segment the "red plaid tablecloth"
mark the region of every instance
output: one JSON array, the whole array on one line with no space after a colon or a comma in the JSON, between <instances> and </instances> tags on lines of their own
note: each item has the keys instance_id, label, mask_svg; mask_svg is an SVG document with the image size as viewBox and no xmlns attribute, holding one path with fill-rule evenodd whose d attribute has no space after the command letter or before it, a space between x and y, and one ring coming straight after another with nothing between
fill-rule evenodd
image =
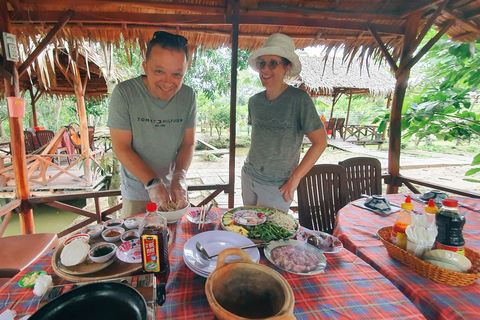
<instances>
[{"instance_id":1,"label":"red plaid tablecloth","mask_svg":"<svg viewBox=\"0 0 480 320\"><path fill-rule=\"evenodd\" d=\"M366 263L347 250L343 250L338 253L327 255L328 263L325 273L311 276L302 276L284 272L276 268L262 255L261 263L273 268L280 272L286 279L292 287L295 298L295 304L294 315L300 319L425 319L416 307L383 276ZM157 312L157 319L215 319L207 301L204 290L206 279L195 274L186 266L183 260L183 247L186 241L199 232L219 229L218 221L199 230L197 225L191 223L184 217L181 222L171 227L174 237L170 255L171 271L167 289L167 301ZM22 276L34 270L44 270L52 276L55 285L63 284L68 282L55 275L50 264L52 252L42 257L28 268L13 278L0 289L0 312L12 302L18 299L13 309L17 311L19 316L33 313L37 308L39 297L34 296L32 290L19 287L18 282ZM220 216L222 211L214 208Z\"/></svg>"},{"instance_id":2,"label":"red plaid tablecloth","mask_svg":"<svg viewBox=\"0 0 480 320\"><path fill-rule=\"evenodd\" d=\"M343 243L346 248L368 263L388 279L413 302L427 319L480 319L480 280L469 286L457 287L437 283L419 275L388 255L385 247L376 234L379 228L394 225L397 214L393 214L387 217L380 216L367 210L352 205L348 205L339 211L336 221L336 225L334 233ZM466 222L463 233L466 242L465 246L480 253L480 200L454 196L453 198L459 201L461 205L459 209L465 214ZM405 195L384 195L390 202L398 205L405 200ZM425 206L412 200L415 211L423 212Z\"/></svg>"}]
</instances>

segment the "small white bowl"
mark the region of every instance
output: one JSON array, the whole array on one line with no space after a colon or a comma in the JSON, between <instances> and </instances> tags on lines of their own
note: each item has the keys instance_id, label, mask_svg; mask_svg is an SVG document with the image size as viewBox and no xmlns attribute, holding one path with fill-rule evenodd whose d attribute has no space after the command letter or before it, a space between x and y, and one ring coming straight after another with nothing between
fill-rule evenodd
<instances>
[{"instance_id":1,"label":"small white bowl","mask_svg":"<svg viewBox=\"0 0 480 320\"><path fill-rule=\"evenodd\" d=\"M138 229L140 223L143 219L145 217L130 217L124 220L124 226L128 229Z\"/></svg>"},{"instance_id":2,"label":"small white bowl","mask_svg":"<svg viewBox=\"0 0 480 320\"><path fill-rule=\"evenodd\" d=\"M106 242L116 242L120 240L120 236L126 231L121 227L112 227L106 229L102 232L102 236ZM112 234L116 232L116 233L119 233L115 235Z\"/></svg>"},{"instance_id":3,"label":"small white bowl","mask_svg":"<svg viewBox=\"0 0 480 320\"><path fill-rule=\"evenodd\" d=\"M167 223L171 224L175 223L180 220L181 220L187 211L189 207L189 205L188 204L185 208L174 211L169 211L165 212L163 211L159 211L159 213L167 219Z\"/></svg>"},{"instance_id":4,"label":"small white bowl","mask_svg":"<svg viewBox=\"0 0 480 320\"><path fill-rule=\"evenodd\" d=\"M133 229L125 232L120 236L121 241L124 242L135 239L139 239L140 238L140 234L138 229Z\"/></svg>"},{"instance_id":5,"label":"small white bowl","mask_svg":"<svg viewBox=\"0 0 480 320\"><path fill-rule=\"evenodd\" d=\"M64 241L64 245L66 245L77 239L83 241L83 242L88 244L90 239L90 235L82 233L79 234L75 235L74 235L68 238Z\"/></svg>"},{"instance_id":6,"label":"small white bowl","mask_svg":"<svg viewBox=\"0 0 480 320\"><path fill-rule=\"evenodd\" d=\"M81 231L81 233L88 234L92 239L95 238L99 237L104 229L104 228L103 224L93 224L95 225L91 225L84 227Z\"/></svg>"},{"instance_id":7,"label":"small white bowl","mask_svg":"<svg viewBox=\"0 0 480 320\"><path fill-rule=\"evenodd\" d=\"M112 258L115 254L117 249L116 245L112 243L99 243L91 248L89 252L88 256L93 262L98 263L102 263L106 262ZM101 248L111 248L112 250L108 253L104 255L96 257L94 255L96 251L100 249Z\"/></svg>"},{"instance_id":8,"label":"small white bowl","mask_svg":"<svg viewBox=\"0 0 480 320\"><path fill-rule=\"evenodd\" d=\"M105 228L122 227L123 225L124 220L120 218L114 218L106 221L104 223Z\"/></svg>"}]
</instances>

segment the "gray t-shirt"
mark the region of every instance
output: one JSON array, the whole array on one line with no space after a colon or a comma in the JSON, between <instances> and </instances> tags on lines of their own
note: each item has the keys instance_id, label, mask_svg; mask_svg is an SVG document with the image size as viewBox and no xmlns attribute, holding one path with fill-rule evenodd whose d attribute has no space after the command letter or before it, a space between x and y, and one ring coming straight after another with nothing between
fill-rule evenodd
<instances>
[{"instance_id":1,"label":"gray t-shirt","mask_svg":"<svg viewBox=\"0 0 480 320\"><path fill-rule=\"evenodd\" d=\"M109 110L107 127L132 131L132 148L139 156L160 178L165 179L168 174L173 171L177 152L184 135L185 129L196 126L196 98L193 89L183 84L180 90L170 100L163 100L152 96L149 92L140 76L123 82L117 85L112 93ZM144 185L127 170L122 165L121 170L121 186L122 196L130 200L148 201L149 197Z\"/></svg>"},{"instance_id":2,"label":"gray t-shirt","mask_svg":"<svg viewBox=\"0 0 480 320\"><path fill-rule=\"evenodd\" d=\"M289 86L280 96L270 102L266 97L265 90L251 97L248 104L249 122L252 126L251 145L243 168L253 179L266 185L283 185L289 178L298 165L300 157L302 140L305 134L324 127L317 113L313 102L307 92L301 89Z\"/></svg>"}]
</instances>

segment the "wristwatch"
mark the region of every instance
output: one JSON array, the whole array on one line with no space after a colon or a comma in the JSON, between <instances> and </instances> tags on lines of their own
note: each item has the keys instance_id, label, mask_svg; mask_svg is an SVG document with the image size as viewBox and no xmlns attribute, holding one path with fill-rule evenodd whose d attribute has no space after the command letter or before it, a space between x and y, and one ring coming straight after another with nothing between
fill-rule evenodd
<instances>
[{"instance_id":1,"label":"wristwatch","mask_svg":"<svg viewBox=\"0 0 480 320\"><path fill-rule=\"evenodd\" d=\"M162 181L157 177L156 177L152 179L147 183L146 188L147 186L147 188L151 186L156 183Z\"/></svg>"}]
</instances>

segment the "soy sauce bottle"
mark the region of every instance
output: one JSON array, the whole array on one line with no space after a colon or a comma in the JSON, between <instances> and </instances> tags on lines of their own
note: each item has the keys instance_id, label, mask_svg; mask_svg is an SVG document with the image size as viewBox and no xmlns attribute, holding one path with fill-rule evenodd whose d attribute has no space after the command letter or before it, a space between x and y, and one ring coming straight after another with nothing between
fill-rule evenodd
<instances>
[{"instance_id":1,"label":"soy sauce bottle","mask_svg":"<svg viewBox=\"0 0 480 320\"><path fill-rule=\"evenodd\" d=\"M436 239L435 247L438 249L443 249L453 251L464 255L464 246L465 242L463 236L463 227L466 221L465 216L458 210L458 201L453 199L444 199L442 202L443 206L439 210L435 216L436 224L438 228L438 233Z\"/></svg>"},{"instance_id":2,"label":"soy sauce bottle","mask_svg":"<svg viewBox=\"0 0 480 320\"><path fill-rule=\"evenodd\" d=\"M167 220L157 210L157 205L154 203L148 203L146 207L147 213L143 221L140 223L139 228L141 242L142 266L144 272L153 273L155 274L157 285L157 302L160 306L165 301L160 302L161 298L160 295L165 295L165 286L168 280L170 270L168 246L168 239Z\"/></svg>"}]
</instances>

